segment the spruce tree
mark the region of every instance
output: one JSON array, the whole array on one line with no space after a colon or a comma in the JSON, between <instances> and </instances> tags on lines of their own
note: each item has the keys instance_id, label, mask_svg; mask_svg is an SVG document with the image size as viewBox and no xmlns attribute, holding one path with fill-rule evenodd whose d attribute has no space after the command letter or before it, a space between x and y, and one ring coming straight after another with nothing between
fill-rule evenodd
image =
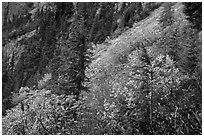
<instances>
[{"instance_id":1,"label":"spruce tree","mask_svg":"<svg viewBox=\"0 0 204 137\"><path fill-rule=\"evenodd\" d=\"M60 69L60 86L63 91L65 91L65 94L70 94L75 96L76 100L78 100L80 95L80 92L86 88L82 85L85 79L85 69L87 61L87 59L85 55L86 53L86 39L84 35L84 22L83 3L79 3L78 5L77 3L77 9L74 16L74 20L70 27L70 31L69 34L68 39L63 46L64 46L62 53L62 61L64 62Z\"/></svg>"},{"instance_id":2,"label":"spruce tree","mask_svg":"<svg viewBox=\"0 0 204 137\"><path fill-rule=\"evenodd\" d=\"M184 12L188 17L187 18L193 25L194 28L199 30L200 32L202 29L202 3L200 2L184 2L183 4L185 5Z\"/></svg>"}]
</instances>

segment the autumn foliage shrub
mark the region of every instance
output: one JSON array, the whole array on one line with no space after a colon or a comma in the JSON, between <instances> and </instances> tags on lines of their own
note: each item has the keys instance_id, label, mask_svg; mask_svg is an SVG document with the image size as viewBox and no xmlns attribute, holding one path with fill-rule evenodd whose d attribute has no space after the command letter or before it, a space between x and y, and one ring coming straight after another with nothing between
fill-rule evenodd
<instances>
[{"instance_id":1,"label":"autumn foliage shrub","mask_svg":"<svg viewBox=\"0 0 204 137\"><path fill-rule=\"evenodd\" d=\"M22 134L32 135L33 134L39 134L43 135L50 134L77 134L78 131L77 126L77 122L79 122L74 119L75 118L73 111L77 111L77 113L80 113L80 111L78 111L83 109L83 103L80 101L76 102L73 96L63 95L59 95L51 94L50 90L41 89L43 90L31 90L30 93L31 95L26 98L27 99L22 100L22 104L20 103L15 107L10 110L7 111L7 115L3 118L3 134L11 135ZM23 106L24 110L23 112L22 108ZM79 115L76 117L80 117L80 114Z\"/></svg>"}]
</instances>

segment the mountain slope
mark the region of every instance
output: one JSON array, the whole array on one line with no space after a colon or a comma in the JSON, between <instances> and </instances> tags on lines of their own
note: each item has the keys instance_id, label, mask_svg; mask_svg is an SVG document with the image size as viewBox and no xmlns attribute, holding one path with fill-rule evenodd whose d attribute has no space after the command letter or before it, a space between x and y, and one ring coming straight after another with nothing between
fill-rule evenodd
<instances>
[{"instance_id":1,"label":"mountain slope","mask_svg":"<svg viewBox=\"0 0 204 137\"><path fill-rule=\"evenodd\" d=\"M167 32L171 32L174 27L181 29L187 22L184 15L182 13L183 7L181 3L178 3L174 5L173 4L172 9L172 18L174 18L174 22L168 26L163 27L163 25L160 21L165 11L165 6L162 6L154 11L149 17L137 23L130 29L125 32L117 38L112 40L109 40L108 43L109 46L104 50L102 52L98 52L97 57L90 65L90 69L94 75L91 75L92 91L94 91L92 98L97 94L102 94L98 96L109 97L112 86L110 83L113 79L119 81L123 76L123 81L127 80L127 76L128 70L123 70L128 68L126 66L128 63L127 57L134 51L139 52L141 47L153 47L158 39L160 39L165 36ZM92 105L94 101L90 101Z\"/></svg>"}]
</instances>

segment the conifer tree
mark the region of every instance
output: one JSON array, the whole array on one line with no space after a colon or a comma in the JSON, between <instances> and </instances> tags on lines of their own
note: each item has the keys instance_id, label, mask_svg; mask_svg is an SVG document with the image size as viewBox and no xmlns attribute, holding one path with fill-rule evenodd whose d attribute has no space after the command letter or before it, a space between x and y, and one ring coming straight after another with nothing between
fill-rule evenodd
<instances>
[{"instance_id":1,"label":"conifer tree","mask_svg":"<svg viewBox=\"0 0 204 137\"><path fill-rule=\"evenodd\" d=\"M147 134L153 134L153 97L154 92L152 87L153 85L152 86L152 82L154 79L154 73L152 69L151 60L151 59L147 53L147 51L145 47L142 47L142 51L141 60L144 64L143 67L143 73L140 75L145 78L143 78L143 83L141 87L141 89L144 95L145 93L149 98L149 103L147 108L145 117L147 117L147 122L149 123L145 123L149 126L146 126L148 132L150 132Z\"/></svg>"},{"instance_id":2,"label":"conifer tree","mask_svg":"<svg viewBox=\"0 0 204 137\"><path fill-rule=\"evenodd\" d=\"M194 28L200 30L201 32L202 28L202 3L198 2L184 2L183 4L185 5L184 12L188 17L187 18L193 25Z\"/></svg>"},{"instance_id":3,"label":"conifer tree","mask_svg":"<svg viewBox=\"0 0 204 137\"><path fill-rule=\"evenodd\" d=\"M70 30L68 39L64 45L63 45L66 50L62 51L63 55L62 54L62 59L64 63L60 70L60 81L61 89L63 89L67 95L68 94L75 95L77 101L79 98L80 92L86 88L82 85L85 79L85 69L87 61L87 59L85 55L86 53L86 39L84 35L84 16L83 3L79 3L78 5L77 3L77 8L76 12L74 16L74 20L70 27Z\"/></svg>"}]
</instances>

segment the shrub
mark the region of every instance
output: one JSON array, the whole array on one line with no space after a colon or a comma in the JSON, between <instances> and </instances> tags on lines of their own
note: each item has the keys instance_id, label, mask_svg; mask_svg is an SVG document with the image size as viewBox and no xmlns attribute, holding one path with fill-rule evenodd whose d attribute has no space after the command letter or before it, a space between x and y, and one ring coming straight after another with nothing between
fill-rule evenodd
<instances>
[{"instance_id":1,"label":"shrub","mask_svg":"<svg viewBox=\"0 0 204 137\"><path fill-rule=\"evenodd\" d=\"M77 127L78 121L75 120L74 111L78 113L79 118L81 114L79 110L83 110L83 105L82 101L75 101L73 96L69 95L59 95L51 94L50 90L41 89L43 90L30 90L29 94L30 96L27 95L27 98L25 99L15 107L10 110L7 110L7 114L3 119L3 129L2 133L8 135L24 134L28 135L37 134L44 134L42 135L51 134L77 134L78 130ZM18 95L22 97L22 94Z\"/></svg>"}]
</instances>

